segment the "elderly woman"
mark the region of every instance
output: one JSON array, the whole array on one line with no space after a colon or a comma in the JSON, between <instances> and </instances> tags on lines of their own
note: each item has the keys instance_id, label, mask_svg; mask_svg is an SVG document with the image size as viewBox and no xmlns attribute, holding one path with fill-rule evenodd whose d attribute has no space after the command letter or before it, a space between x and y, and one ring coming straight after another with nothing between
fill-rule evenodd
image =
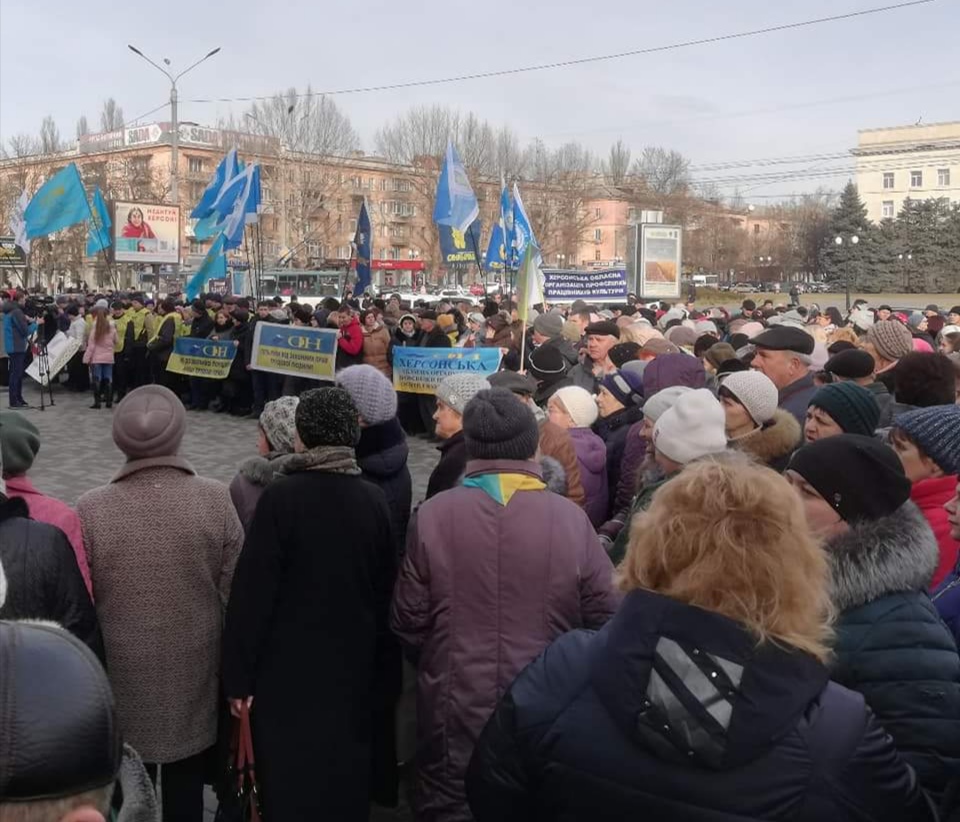
<instances>
[{"instance_id":1,"label":"elderly woman","mask_svg":"<svg viewBox=\"0 0 960 822\"><path fill-rule=\"evenodd\" d=\"M805 442L809 443L846 433L871 436L877 428L881 417L880 407L871 391L851 381L826 384L813 395L807 409L803 432Z\"/></svg>"},{"instance_id":2,"label":"elderly woman","mask_svg":"<svg viewBox=\"0 0 960 822\"><path fill-rule=\"evenodd\" d=\"M800 426L791 413L778 409L778 390L769 378L757 371L747 371L725 375L720 385L718 396L724 411L726 422L726 433L730 447L740 450L781 473L786 469L790 457L800 444L802 435Z\"/></svg>"},{"instance_id":3,"label":"elderly woman","mask_svg":"<svg viewBox=\"0 0 960 822\"><path fill-rule=\"evenodd\" d=\"M913 776L866 707L863 698L829 681L830 608L827 561L806 525L801 504L782 477L736 453L692 464L658 493L648 511L635 521L619 581L626 599L611 621L598 632L572 631L557 640L514 681L478 741L467 776L468 799L476 822L551 819L606 821L629 819L791 819L797 822L873 820L879 822L918 822L935 818Z\"/></svg>"}]
</instances>

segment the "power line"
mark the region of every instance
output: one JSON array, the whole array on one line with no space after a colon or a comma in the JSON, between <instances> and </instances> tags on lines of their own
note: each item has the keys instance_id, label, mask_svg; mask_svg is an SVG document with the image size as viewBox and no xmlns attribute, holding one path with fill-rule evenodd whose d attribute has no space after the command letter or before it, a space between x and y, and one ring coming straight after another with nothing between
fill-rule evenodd
<instances>
[{"instance_id":1,"label":"power line","mask_svg":"<svg viewBox=\"0 0 960 822\"><path fill-rule=\"evenodd\" d=\"M937 0L911 0L896 4L751 30L602 55L597 55L548 63L482 72L477 72L449 77L428 79L324 91L297 93L296 97L345 95L407 89L415 87L431 86L550 70L652 54L741 39L863 17L933 3ZM202 103L254 102L273 99L276 95L224 98L197 98L183 102Z\"/></svg>"}]
</instances>

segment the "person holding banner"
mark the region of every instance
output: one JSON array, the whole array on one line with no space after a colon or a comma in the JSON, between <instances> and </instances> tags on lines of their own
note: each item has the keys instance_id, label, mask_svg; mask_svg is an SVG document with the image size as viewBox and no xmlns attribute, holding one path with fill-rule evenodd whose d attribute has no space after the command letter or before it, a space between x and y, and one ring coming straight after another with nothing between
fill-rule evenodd
<instances>
[{"instance_id":1,"label":"person holding banner","mask_svg":"<svg viewBox=\"0 0 960 822\"><path fill-rule=\"evenodd\" d=\"M114 351L117 340L117 332L114 323L108 316L108 304L105 299L97 300L92 313L93 321L87 340L82 362L90 367L92 388L94 399L91 409L101 409L101 400L105 400L108 410L113 404L113 395L111 386L114 363Z\"/></svg>"}]
</instances>

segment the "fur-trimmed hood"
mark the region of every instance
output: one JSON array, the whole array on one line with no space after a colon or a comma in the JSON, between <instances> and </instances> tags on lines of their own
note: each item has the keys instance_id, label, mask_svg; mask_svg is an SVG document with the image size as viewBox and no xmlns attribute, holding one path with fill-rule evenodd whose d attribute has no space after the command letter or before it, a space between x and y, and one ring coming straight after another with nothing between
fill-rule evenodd
<instances>
[{"instance_id":1,"label":"fur-trimmed hood","mask_svg":"<svg viewBox=\"0 0 960 822\"><path fill-rule=\"evenodd\" d=\"M840 612L864 605L892 593L920 591L926 589L938 564L939 553L937 541L929 525L919 509L913 502L909 501L891 515L877 520L855 523L848 532L827 543L825 548L831 569L833 603Z\"/></svg>"},{"instance_id":2,"label":"fur-trimmed hood","mask_svg":"<svg viewBox=\"0 0 960 822\"><path fill-rule=\"evenodd\" d=\"M282 467L287 459L295 455L276 452L271 452L264 456L254 456L244 461L239 468L239 473L255 485L263 487L267 486L282 475Z\"/></svg>"},{"instance_id":3,"label":"fur-trimmed hood","mask_svg":"<svg viewBox=\"0 0 960 822\"><path fill-rule=\"evenodd\" d=\"M779 408L775 413L769 425L762 427L747 435L731 442L731 446L753 457L764 464L771 465L783 460L794 452L800 444L802 436L802 430L799 423L792 414Z\"/></svg>"}]
</instances>

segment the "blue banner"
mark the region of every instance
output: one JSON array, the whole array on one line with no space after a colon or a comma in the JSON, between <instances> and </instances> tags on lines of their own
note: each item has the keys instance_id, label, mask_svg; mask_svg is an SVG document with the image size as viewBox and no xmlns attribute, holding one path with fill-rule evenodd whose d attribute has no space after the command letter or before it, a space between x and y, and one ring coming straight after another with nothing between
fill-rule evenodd
<instances>
[{"instance_id":1,"label":"blue banner","mask_svg":"<svg viewBox=\"0 0 960 822\"><path fill-rule=\"evenodd\" d=\"M251 364L252 369L293 376L333 381L339 330L314 328L309 326L295 326L258 322L255 327Z\"/></svg>"},{"instance_id":2,"label":"blue banner","mask_svg":"<svg viewBox=\"0 0 960 822\"><path fill-rule=\"evenodd\" d=\"M447 267L465 265L475 266L477 261L477 250L480 246L482 226L481 219L477 218L470 226L466 232L462 232L455 228L445 225L438 225L442 264Z\"/></svg>"},{"instance_id":3,"label":"blue banner","mask_svg":"<svg viewBox=\"0 0 960 822\"><path fill-rule=\"evenodd\" d=\"M166 370L171 372L194 377L213 379L224 379L228 377L231 365L237 352L237 342L187 337L181 337L174 340L174 346L169 359Z\"/></svg>"},{"instance_id":4,"label":"blue banner","mask_svg":"<svg viewBox=\"0 0 960 822\"><path fill-rule=\"evenodd\" d=\"M357 296L361 295L371 286L371 257L372 253L371 224L365 200L360 209L354 241L355 247L357 281L354 292Z\"/></svg>"},{"instance_id":5,"label":"blue banner","mask_svg":"<svg viewBox=\"0 0 960 822\"><path fill-rule=\"evenodd\" d=\"M544 282L544 298L547 303L571 303L579 299L592 303L625 303L628 291L626 269L621 268L588 271L547 269L543 270Z\"/></svg>"},{"instance_id":6,"label":"blue banner","mask_svg":"<svg viewBox=\"0 0 960 822\"><path fill-rule=\"evenodd\" d=\"M471 372L484 376L494 373L499 369L501 353L499 348L458 349L407 347L398 346L393 349L393 377L395 390L411 393L435 394L438 385L446 377L456 373Z\"/></svg>"}]
</instances>

